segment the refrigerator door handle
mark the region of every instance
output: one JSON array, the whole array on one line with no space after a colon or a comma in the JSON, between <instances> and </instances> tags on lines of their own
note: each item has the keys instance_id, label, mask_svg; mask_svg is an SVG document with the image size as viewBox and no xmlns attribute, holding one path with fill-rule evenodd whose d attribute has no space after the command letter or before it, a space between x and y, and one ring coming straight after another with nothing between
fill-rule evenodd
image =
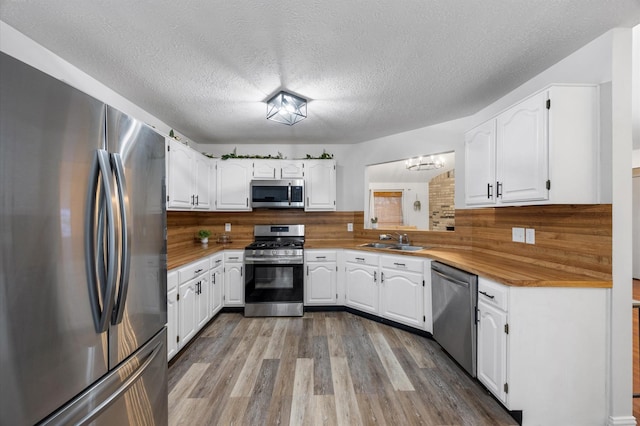
<instances>
[{"instance_id":1,"label":"refrigerator door handle","mask_svg":"<svg viewBox=\"0 0 640 426\"><path fill-rule=\"evenodd\" d=\"M118 287L119 289L111 322L114 326L122 321L128 291L131 255L131 227L129 211L129 201L122 157L118 152L111 154L112 164L115 170L115 174L118 196L120 220L120 238L121 246L119 263L120 265L120 270Z\"/></svg>"},{"instance_id":2,"label":"refrigerator door handle","mask_svg":"<svg viewBox=\"0 0 640 426\"><path fill-rule=\"evenodd\" d=\"M113 306L115 294L116 268L116 261L112 255L115 251L116 241L114 215L113 207L110 201L114 196L108 152L98 149L92 161L85 213L85 242L84 246L89 298L96 333L102 333L107 330ZM105 240L105 214L107 227L106 236L106 247L107 253L105 270Z\"/></svg>"}]
</instances>

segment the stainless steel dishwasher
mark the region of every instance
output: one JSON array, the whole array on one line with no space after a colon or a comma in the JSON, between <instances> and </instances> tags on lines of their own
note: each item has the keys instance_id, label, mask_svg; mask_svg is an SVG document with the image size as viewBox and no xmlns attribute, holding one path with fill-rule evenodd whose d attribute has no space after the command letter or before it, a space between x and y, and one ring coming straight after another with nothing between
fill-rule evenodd
<instances>
[{"instance_id":1,"label":"stainless steel dishwasher","mask_svg":"<svg viewBox=\"0 0 640 426\"><path fill-rule=\"evenodd\" d=\"M432 283L433 337L465 370L474 377L476 376L476 317L477 295L477 276L435 261L432 264Z\"/></svg>"}]
</instances>

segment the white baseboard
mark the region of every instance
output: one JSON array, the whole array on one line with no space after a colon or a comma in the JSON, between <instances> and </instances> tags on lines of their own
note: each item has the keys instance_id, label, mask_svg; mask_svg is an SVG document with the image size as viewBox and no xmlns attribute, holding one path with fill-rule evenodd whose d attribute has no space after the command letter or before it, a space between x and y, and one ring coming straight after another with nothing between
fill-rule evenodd
<instances>
[{"instance_id":1,"label":"white baseboard","mask_svg":"<svg viewBox=\"0 0 640 426\"><path fill-rule=\"evenodd\" d=\"M616 417L609 417L607 422L607 426L635 426L637 425L636 420L636 418L632 416L618 416Z\"/></svg>"}]
</instances>

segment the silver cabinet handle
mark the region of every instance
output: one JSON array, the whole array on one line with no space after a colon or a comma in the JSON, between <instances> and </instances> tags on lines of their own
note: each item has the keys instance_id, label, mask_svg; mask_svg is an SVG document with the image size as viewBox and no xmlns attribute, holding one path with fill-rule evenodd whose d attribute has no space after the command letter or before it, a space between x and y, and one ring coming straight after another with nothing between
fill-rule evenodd
<instances>
[{"instance_id":1,"label":"silver cabinet handle","mask_svg":"<svg viewBox=\"0 0 640 426\"><path fill-rule=\"evenodd\" d=\"M131 236L132 230L131 223L128 219L130 216L129 211L130 207L124 168L121 155L118 153L111 154L112 163L115 169L115 174L118 191L118 198L120 217L120 231L121 241L120 264L120 275L118 295L115 303L114 314L112 318L112 324L115 325L121 322L122 320L128 292L131 256Z\"/></svg>"},{"instance_id":2,"label":"silver cabinet handle","mask_svg":"<svg viewBox=\"0 0 640 426\"><path fill-rule=\"evenodd\" d=\"M464 281L458 280L442 273L433 269L432 268L432 273L436 274L445 280L452 283L465 287L469 287L469 283Z\"/></svg>"}]
</instances>

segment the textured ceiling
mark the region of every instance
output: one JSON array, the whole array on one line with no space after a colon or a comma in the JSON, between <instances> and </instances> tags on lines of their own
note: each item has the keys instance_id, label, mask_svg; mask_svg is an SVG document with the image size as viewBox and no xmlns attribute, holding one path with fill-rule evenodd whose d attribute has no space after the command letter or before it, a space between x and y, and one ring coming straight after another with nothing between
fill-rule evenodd
<instances>
[{"instance_id":1,"label":"textured ceiling","mask_svg":"<svg viewBox=\"0 0 640 426\"><path fill-rule=\"evenodd\" d=\"M137 0L0 0L0 19L110 87L189 138L200 143L354 143L425 126L472 114L611 28L640 23L640 0L347 0L269 1L259 0ZM282 87L309 99L308 118L291 127L265 120L265 100Z\"/></svg>"}]
</instances>

